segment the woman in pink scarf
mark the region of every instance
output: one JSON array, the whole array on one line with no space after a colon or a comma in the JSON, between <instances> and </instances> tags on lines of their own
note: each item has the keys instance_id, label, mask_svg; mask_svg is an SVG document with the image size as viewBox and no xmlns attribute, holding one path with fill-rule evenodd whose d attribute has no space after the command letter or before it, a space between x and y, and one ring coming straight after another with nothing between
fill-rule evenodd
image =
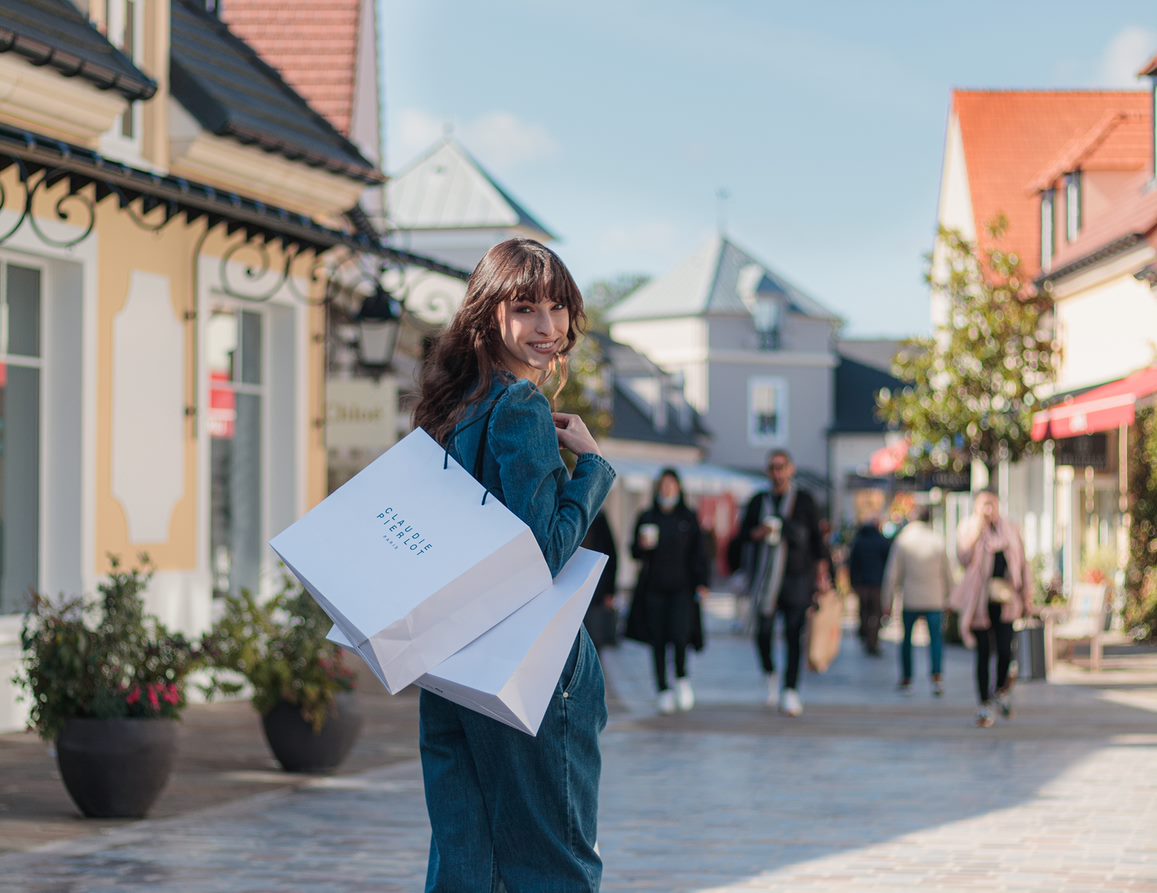
<instances>
[{"instance_id":1,"label":"woman in pink scarf","mask_svg":"<svg viewBox=\"0 0 1157 893\"><path fill-rule=\"evenodd\" d=\"M976 496L974 514L960 526L957 539L957 555L966 572L950 596L950 605L957 614L963 642L977 651L977 678L980 706L976 721L978 726L991 727L995 722L995 708L1007 719L1012 713L1009 671L1012 655L1013 621L1033 613L1033 582L1020 533L1013 523L1000 515L999 500L994 493L985 490ZM993 640L996 646L997 668L995 693L990 687L989 673Z\"/></svg>"}]
</instances>

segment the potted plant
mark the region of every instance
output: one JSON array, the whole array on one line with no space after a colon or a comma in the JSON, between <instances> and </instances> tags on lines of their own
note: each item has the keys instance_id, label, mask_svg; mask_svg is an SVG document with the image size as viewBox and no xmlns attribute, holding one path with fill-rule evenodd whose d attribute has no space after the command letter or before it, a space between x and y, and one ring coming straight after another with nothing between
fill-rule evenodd
<instances>
[{"instance_id":1,"label":"potted plant","mask_svg":"<svg viewBox=\"0 0 1157 893\"><path fill-rule=\"evenodd\" d=\"M107 818L137 818L145 816L169 780L176 752L178 719L186 703L183 680L198 662L198 648L182 635L171 633L156 619L145 614L142 596L154 571L147 555L139 556L140 567L125 571L116 557L110 555L110 574L98 588L99 598L53 598L34 593L22 627L23 668L15 680L30 700L30 725L42 738L54 742L57 761L66 789L84 816Z\"/></svg>"},{"instance_id":2,"label":"potted plant","mask_svg":"<svg viewBox=\"0 0 1157 893\"><path fill-rule=\"evenodd\" d=\"M262 727L273 755L285 770L293 772L322 772L334 769L347 757L361 729L362 719L354 694L356 675L340 647L325 639L331 622L308 594L293 579L286 577L278 594L263 602L247 590L224 598L224 613L204 640L210 658L210 684L206 693L236 694L243 688L236 675L248 682L252 690L252 704L262 718Z\"/></svg>"}]
</instances>

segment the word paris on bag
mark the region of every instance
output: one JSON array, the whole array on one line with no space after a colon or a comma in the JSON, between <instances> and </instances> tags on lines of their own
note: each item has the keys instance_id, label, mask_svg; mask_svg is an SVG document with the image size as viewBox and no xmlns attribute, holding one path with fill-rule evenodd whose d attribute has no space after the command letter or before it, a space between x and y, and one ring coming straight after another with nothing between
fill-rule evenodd
<instances>
[{"instance_id":1,"label":"word paris on bag","mask_svg":"<svg viewBox=\"0 0 1157 893\"><path fill-rule=\"evenodd\" d=\"M272 548L331 618L344 640L365 660L390 693L395 693L429 672L552 585L551 574L531 530L446 453L425 431L416 429L270 542Z\"/></svg>"}]
</instances>

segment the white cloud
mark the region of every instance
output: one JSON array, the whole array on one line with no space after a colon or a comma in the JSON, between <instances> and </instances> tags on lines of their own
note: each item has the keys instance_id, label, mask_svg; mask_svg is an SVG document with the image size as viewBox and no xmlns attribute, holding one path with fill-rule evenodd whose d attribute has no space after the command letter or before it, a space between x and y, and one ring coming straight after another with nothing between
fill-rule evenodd
<instances>
[{"instance_id":1,"label":"white cloud","mask_svg":"<svg viewBox=\"0 0 1157 893\"><path fill-rule=\"evenodd\" d=\"M467 123L461 128L461 140L468 149L497 168L509 170L520 165L550 158L558 151L558 143L546 128L539 124L522 120L510 112L490 112Z\"/></svg>"},{"instance_id":2,"label":"white cloud","mask_svg":"<svg viewBox=\"0 0 1157 893\"><path fill-rule=\"evenodd\" d=\"M550 158L558 152L559 144L544 126L523 120L510 112L498 111L486 113L462 124L439 118L421 109L403 108L398 111L388 134L390 168L396 171L427 150L452 129L466 148L486 165L506 173L522 165Z\"/></svg>"},{"instance_id":3,"label":"white cloud","mask_svg":"<svg viewBox=\"0 0 1157 893\"><path fill-rule=\"evenodd\" d=\"M1143 65L1151 59L1157 51L1157 31L1139 26L1128 26L1115 35L1100 60L1098 84L1108 87L1138 87L1138 82L1136 75Z\"/></svg>"},{"instance_id":4,"label":"white cloud","mask_svg":"<svg viewBox=\"0 0 1157 893\"><path fill-rule=\"evenodd\" d=\"M421 153L425 152L443 136L449 126L449 122L438 118L424 111L410 108L403 108L398 113L387 136L388 142L388 163L390 171L395 172L412 161Z\"/></svg>"}]
</instances>

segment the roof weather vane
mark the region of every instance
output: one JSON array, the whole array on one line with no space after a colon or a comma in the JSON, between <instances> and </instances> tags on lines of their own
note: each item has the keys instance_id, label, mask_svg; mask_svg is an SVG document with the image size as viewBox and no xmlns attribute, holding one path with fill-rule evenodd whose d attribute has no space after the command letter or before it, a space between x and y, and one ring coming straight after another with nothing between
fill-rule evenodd
<instances>
[{"instance_id":1,"label":"roof weather vane","mask_svg":"<svg viewBox=\"0 0 1157 893\"><path fill-rule=\"evenodd\" d=\"M716 194L718 210L718 227L720 235L725 234L726 228L726 204L730 197L730 193L728 189L724 187L717 188Z\"/></svg>"}]
</instances>

